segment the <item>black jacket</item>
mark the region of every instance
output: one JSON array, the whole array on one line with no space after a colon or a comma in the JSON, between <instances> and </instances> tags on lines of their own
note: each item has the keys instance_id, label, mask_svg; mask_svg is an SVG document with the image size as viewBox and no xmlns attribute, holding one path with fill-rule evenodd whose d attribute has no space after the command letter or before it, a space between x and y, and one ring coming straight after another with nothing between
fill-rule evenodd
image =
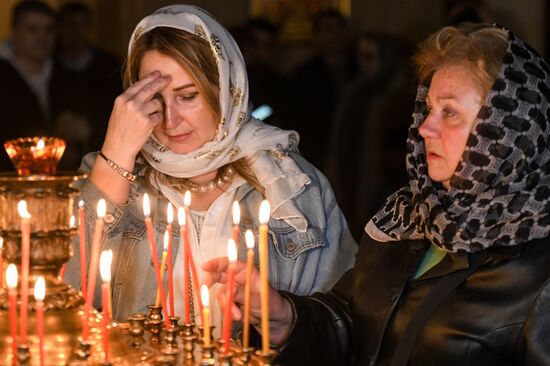
<instances>
[{"instance_id":1,"label":"black jacket","mask_svg":"<svg viewBox=\"0 0 550 366\"><path fill-rule=\"evenodd\" d=\"M347 273L330 293L301 297L288 294L295 306L297 322L282 350L278 360L281 365L388 365L406 326L417 308L430 289L444 276L467 267L475 254L450 254L418 280L411 280L429 244L421 241L377 243L365 235L358 253L355 269ZM480 267L442 301L432 313L416 339L408 365L469 365L550 365L550 237L514 247L489 249L487 258Z\"/></svg>"}]
</instances>

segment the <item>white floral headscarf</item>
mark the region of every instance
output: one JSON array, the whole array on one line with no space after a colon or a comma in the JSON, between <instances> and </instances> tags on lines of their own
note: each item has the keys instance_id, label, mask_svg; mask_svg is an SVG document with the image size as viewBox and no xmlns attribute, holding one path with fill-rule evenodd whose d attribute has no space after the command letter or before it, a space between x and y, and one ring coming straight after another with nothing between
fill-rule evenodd
<instances>
[{"instance_id":1,"label":"white floral headscarf","mask_svg":"<svg viewBox=\"0 0 550 366\"><path fill-rule=\"evenodd\" d=\"M221 113L221 118L215 138L201 147L189 153L183 154L174 153L151 137L142 149L143 156L153 168L165 174L176 177L187 178L211 172L231 162L245 158L265 190L266 198L271 202L273 218L283 219L300 231L306 231L307 224L302 214L293 203L291 199L302 191L304 186L310 182L309 177L304 174L287 152L296 151L299 137L295 131L285 131L253 119L250 114L248 100L248 82L245 64L241 53L235 41L228 31L206 12L198 7L187 5L171 5L160 9L143 19L136 27L130 39L128 51L130 53L135 40L145 33L157 27L169 27L183 30L201 37L208 42L218 65L219 81L219 98ZM176 205L181 205L181 194L158 182L152 182Z\"/></svg>"}]
</instances>

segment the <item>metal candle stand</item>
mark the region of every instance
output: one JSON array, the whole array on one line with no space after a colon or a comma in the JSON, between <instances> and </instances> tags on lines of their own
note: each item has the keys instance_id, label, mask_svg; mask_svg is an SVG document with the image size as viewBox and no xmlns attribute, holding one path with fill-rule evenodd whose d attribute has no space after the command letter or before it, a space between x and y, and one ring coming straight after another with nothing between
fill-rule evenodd
<instances>
[{"instance_id":1,"label":"metal candle stand","mask_svg":"<svg viewBox=\"0 0 550 366\"><path fill-rule=\"evenodd\" d=\"M20 200L25 200L31 216L30 261L28 288L33 289L37 276L43 276L46 284L46 296L44 300L45 337L44 342L45 357L44 364L49 366L60 365L80 366L91 365L257 365L265 366L272 365L277 354L274 350L268 353L254 352L253 348L242 349L232 345L228 354L224 354L223 349L217 349L213 339L209 346L203 346L202 328L193 324L179 324L179 317L170 318L170 327L166 329L161 306L149 305L149 314L137 313L127 319L128 323L121 324L114 322L109 322L109 362L105 362L101 327L102 315L93 309L89 317L89 336L83 340L84 304L82 294L64 282L59 273L61 268L71 257L72 239L77 229L70 225L70 218L74 209L74 200L79 192L72 186L76 181L86 177L82 173L56 173L56 164L64 150L64 142L58 138L34 137L9 141L4 145L20 176L13 173L0 173L0 235L4 240L2 255L6 263L21 264L21 231L17 205ZM28 310L28 334L25 344L17 344L17 354L12 353L12 342L19 342L19 338L13 340L9 333L8 296L7 288L1 288L0 293L0 365L40 365L36 313L34 297L29 295ZM19 313L20 298L16 306Z\"/></svg>"}]
</instances>

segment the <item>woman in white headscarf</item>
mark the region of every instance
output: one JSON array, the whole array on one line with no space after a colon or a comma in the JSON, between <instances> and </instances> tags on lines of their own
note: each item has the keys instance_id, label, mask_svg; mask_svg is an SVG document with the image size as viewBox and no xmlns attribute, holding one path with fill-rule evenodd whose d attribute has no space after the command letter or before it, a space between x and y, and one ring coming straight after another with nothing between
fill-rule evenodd
<instances>
[{"instance_id":1,"label":"woman in white headscarf","mask_svg":"<svg viewBox=\"0 0 550 366\"><path fill-rule=\"evenodd\" d=\"M194 258L201 278L200 265L207 260L226 255L232 225L231 206L237 200L241 207L239 257L245 258L244 232L249 229L257 234L259 205L264 198L270 201L272 210L269 227L270 282L275 288L297 294L306 294L330 288L341 275L353 265L356 247L326 178L297 153L298 134L261 123L250 116L247 77L243 58L231 35L215 20L200 8L175 4L161 9L141 20L132 34L124 76L126 91L116 99L102 151L85 156L83 167L90 175L79 187L86 207L88 223L94 223L97 199L106 198L105 232L101 248L114 250L112 303L114 319L124 319L154 303L157 285L146 236L142 206L143 192L151 195L152 217L159 257L162 251L168 202L177 208L183 206L184 191L191 190L190 239ZM173 253L176 315L183 315L183 258L178 226L175 222ZM74 250L75 255L67 271L69 282L79 285L78 250ZM213 306L215 323L219 322L218 306Z\"/></svg>"}]
</instances>

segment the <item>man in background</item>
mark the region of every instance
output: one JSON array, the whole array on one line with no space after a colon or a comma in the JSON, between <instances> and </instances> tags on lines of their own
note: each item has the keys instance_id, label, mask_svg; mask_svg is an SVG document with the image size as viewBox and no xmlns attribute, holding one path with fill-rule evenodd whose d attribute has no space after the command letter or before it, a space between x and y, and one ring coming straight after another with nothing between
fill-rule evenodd
<instances>
[{"instance_id":1,"label":"man in background","mask_svg":"<svg viewBox=\"0 0 550 366\"><path fill-rule=\"evenodd\" d=\"M115 98L122 92L120 63L117 57L95 46L90 39L92 20L92 14L89 8L82 2L72 1L63 4L59 9L57 15L57 40L55 52L55 60L60 72L60 91L64 106L64 110L58 117L55 131L57 135L64 138L69 144L62 163L69 169L77 169L84 154L91 151L100 149L105 134L110 113Z\"/></svg>"}]
</instances>

